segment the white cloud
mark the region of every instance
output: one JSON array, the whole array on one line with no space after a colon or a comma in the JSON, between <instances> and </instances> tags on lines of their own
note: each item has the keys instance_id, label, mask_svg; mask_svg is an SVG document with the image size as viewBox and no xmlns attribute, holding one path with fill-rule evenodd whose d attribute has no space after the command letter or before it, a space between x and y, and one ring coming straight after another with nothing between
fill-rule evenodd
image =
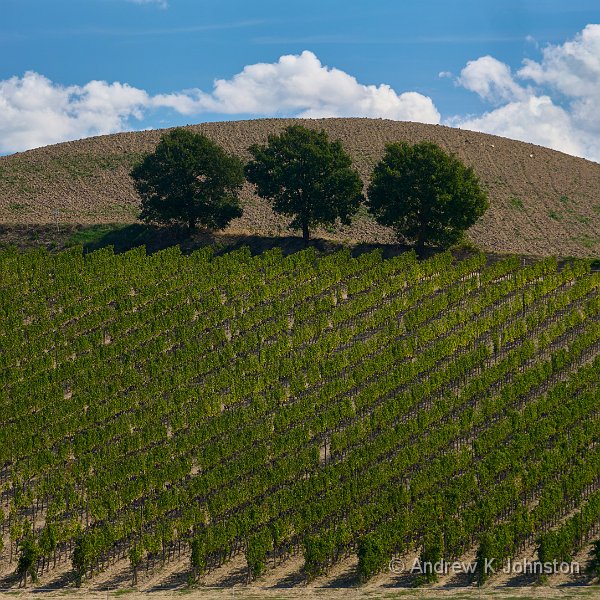
<instances>
[{"instance_id":1,"label":"white cloud","mask_svg":"<svg viewBox=\"0 0 600 600\"><path fill-rule=\"evenodd\" d=\"M197 89L154 95L124 83L93 81L81 86L61 86L34 72L0 81L0 153L12 152L57 142L141 127L149 113L161 108L192 117L207 113L227 115L321 117L361 116L439 123L440 115L431 98L413 91L398 93L387 84L365 85L344 71L323 65L314 53L305 51L298 55L284 55L277 62L251 64L229 79L217 79L209 92ZM543 49L540 61L526 60L515 74L508 65L491 56L484 56L468 62L455 82L476 94L490 106L488 112L473 116L460 115L445 120L447 124L531 142L600 161L600 121L597 108L600 104L600 25L588 25L582 32L562 45L550 45ZM450 77L450 72L440 72L439 77Z\"/></svg>"},{"instance_id":2,"label":"white cloud","mask_svg":"<svg viewBox=\"0 0 600 600\"><path fill-rule=\"evenodd\" d=\"M59 142L131 129L130 119L142 120L150 109L165 107L181 110L179 95L160 95L152 97L146 91L118 82L91 81L83 86L62 86L35 72L27 72L22 78L14 77L0 82L0 153L14 152Z\"/></svg>"},{"instance_id":3,"label":"white cloud","mask_svg":"<svg viewBox=\"0 0 600 600\"><path fill-rule=\"evenodd\" d=\"M440 115L430 98L415 92L396 93L389 85L383 84L378 86L361 84L352 76L341 70L324 66L312 52L306 51L299 55L284 55L275 63L260 63L247 66L230 80L216 80L212 93L207 94L197 91L197 109L226 114L278 115L289 115L314 118L352 116L375 117L436 123L440 121Z\"/></svg>"},{"instance_id":4,"label":"white cloud","mask_svg":"<svg viewBox=\"0 0 600 600\"><path fill-rule=\"evenodd\" d=\"M514 81L510 68L505 64L490 56L485 56L473 61L469 61L458 79L458 83L467 89L476 93L484 100L499 104L503 102L524 99L527 95L527 91Z\"/></svg>"},{"instance_id":5,"label":"white cloud","mask_svg":"<svg viewBox=\"0 0 600 600\"><path fill-rule=\"evenodd\" d=\"M195 89L169 94L150 95L146 91L117 82L92 81L82 86L62 86L35 72L27 72L22 78L14 77L0 82L0 153L13 152L58 142L131 129L133 119L141 120L153 109L167 108L184 115L200 115L207 112L229 115L279 115L307 117L362 116L439 123L440 116L431 99L416 92L397 93L388 85L364 85L345 72L323 66L313 53L305 51L300 55L283 56L275 63L260 63L247 66L233 78L217 80L211 93Z\"/></svg>"},{"instance_id":6,"label":"white cloud","mask_svg":"<svg viewBox=\"0 0 600 600\"><path fill-rule=\"evenodd\" d=\"M560 45L550 45L543 49L540 62L529 59L523 60L523 65L514 76L509 66L488 55L468 63L457 80L458 84L476 93L485 101L499 107L477 117L455 117L448 120L449 124L539 144L600 162L600 121L597 108L600 103L600 25L589 25L572 40Z\"/></svg>"},{"instance_id":7,"label":"white cloud","mask_svg":"<svg viewBox=\"0 0 600 600\"><path fill-rule=\"evenodd\" d=\"M542 61L538 62L528 59L524 60L524 65L518 73L520 77L532 80L539 85L547 85L570 97L587 97L594 96L600 99L600 25L591 24L586 26L583 31L576 35L574 40L569 41L562 45L546 47L542 52Z\"/></svg>"},{"instance_id":8,"label":"white cloud","mask_svg":"<svg viewBox=\"0 0 600 600\"><path fill-rule=\"evenodd\" d=\"M142 108L148 104L149 98L145 92L124 84L93 81L83 86L61 86L34 72L27 72L23 78L14 77L0 82L0 151L8 152L26 149L61 141L122 130L130 117L140 117Z\"/></svg>"},{"instance_id":9,"label":"white cloud","mask_svg":"<svg viewBox=\"0 0 600 600\"><path fill-rule=\"evenodd\" d=\"M581 157L587 153L587 145L583 143L581 136L573 126L571 117L567 111L560 107L555 105L548 96L537 96L533 95L521 101L510 102L501 107L477 117L465 118L458 118L450 123L466 129L490 133L504 137L528 142L548 147Z\"/></svg>"}]
</instances>

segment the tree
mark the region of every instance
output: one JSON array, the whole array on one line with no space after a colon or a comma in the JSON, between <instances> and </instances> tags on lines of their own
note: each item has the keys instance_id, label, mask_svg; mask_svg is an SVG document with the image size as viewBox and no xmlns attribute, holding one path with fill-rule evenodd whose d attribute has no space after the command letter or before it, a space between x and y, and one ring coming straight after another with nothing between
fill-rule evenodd
<instances>
[{"instance_id":1,"label":"tree","mask_svg":"<svg viewBox=\"0 0 600 600\"><path fill-rule=\"evenodd\" d=\"M238 193L244 181L243 163L239 158L227 154L222 148L205 136L178 127L163 136L156 149L131 171L135 187L142 200L142 209L140 218L146 222L169 223L183 222L188 225L190 232L199 224L209 229L223 229L235 218L242 214Z\"/></svg>"},{"instance_id":2,"label":"tree","mask_svg":"<svg viewBox=\"0 0 600 600\"><path fill-rule=\"evenodd\" d=\"M368 190L368 207L379 223L394 228L398 236L415 243L418 253L422 255L427 244L446 247L460 240L466 230L473 225L489 206L487 196L472 168L465 166L456 156L446 153L436 144L425 141L412 146L405 142L389 144L382 159L375 167Z\"/></svg>"},{"instance_id":3,"label":"tree","mask_svg":"<svg viewBox=\"0 0 600 600\"><path fill-rule=\"evenodd\" d=\"M293 217L291 226L302 230L304 244L308 245L311 227L322 225L334 225L338 219L347 225L363 199L362 191L363 185L359 174L351 167L351 159L344 151L339 141L330 142L325 131L318 132L299 125L293 125L286 128L280 135L269 135L267 145L252 145L249 150L253 158L246 166L246 177L256 188L258 195L270 201L275 212Z\"/></svg>"}]
</instances>

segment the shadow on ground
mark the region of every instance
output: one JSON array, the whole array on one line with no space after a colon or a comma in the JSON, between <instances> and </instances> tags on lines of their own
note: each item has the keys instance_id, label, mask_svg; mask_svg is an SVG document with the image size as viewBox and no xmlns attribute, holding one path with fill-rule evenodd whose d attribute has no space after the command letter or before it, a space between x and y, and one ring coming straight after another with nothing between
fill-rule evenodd
<instances>
[{"instance_id":1,"label":"shadow on ground","mask_svg":"<svg viewBox=\"0 0 600 600\"><path fill-rule=\"evenodd\" d=\"M300 251L305 247L301 237L292 235L284 236L270 236L241 233L211 232L199 230L190 235L187 228L178 226L164 227L136 223L125 225L121 224L107 225L74 225L57 227L53 225L0 225L0 247L15 246L23 250L39 247L44 247L52 251L59 251L74 246L81 245L86 253L105 247L112 246L117 253L125 252L135 247L145 246L149 254L177 245L186 253L207 246L212 246L218 254L247 246L254 255L279 247L285 255ZM380 248L385 259L410 250L409 246L398 244L359 244L350 247L354 256ZM309 242L311 246L324 253L333 252L350 246L337 241L316 237ZM436 250L431 250L430 254L434 254Z\"/></svg>"}]
</instances>

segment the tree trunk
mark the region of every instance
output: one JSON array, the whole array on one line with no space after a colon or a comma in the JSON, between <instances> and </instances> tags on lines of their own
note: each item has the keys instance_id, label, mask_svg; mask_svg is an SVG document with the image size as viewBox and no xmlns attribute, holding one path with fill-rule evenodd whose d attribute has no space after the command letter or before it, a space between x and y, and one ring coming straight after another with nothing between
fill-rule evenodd
<instances>
[{"instance_id":1,"label":"tree trunk","mask_svg":"<svg viewBox=\"0 0 600 600\"><path fill-rule=\"evenodd\" d=\"M303 226L302 228L304 247L308 247L310 236L309 230L309 226L308 222L303 222Z\"/></svg>"},{"instance_id":2,"label":"tree trunk","mask_svg":"<svg viewBox=\"0 0 600 600\"><path fill-rule=\"evenodd\" d=\"M418 255L420 258L424 258L425 250L425 244L426 240L424 232L420 231L417 237L416 246L416 251Z\"/></svg>"},{"instance_id":3,"label":"tree trunk","mask_svg":"<svg viewBox=\"0 0 600 600\"><path fill-rule=\"evenodd\" d=\"M188 219L188 227L190 235L195 229L197 220L196 217L190 216Z\"/></svg>"}]
</instances>

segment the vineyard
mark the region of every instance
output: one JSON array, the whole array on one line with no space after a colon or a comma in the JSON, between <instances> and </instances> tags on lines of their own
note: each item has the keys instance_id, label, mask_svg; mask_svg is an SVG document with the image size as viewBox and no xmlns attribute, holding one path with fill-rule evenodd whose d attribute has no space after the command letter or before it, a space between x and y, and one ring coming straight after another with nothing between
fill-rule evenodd
<instances>
[{"instance_id":1,"label":"vineyard","mask_svg":"<svg viewBox=\"0 0 600 600\"><path fill-rule=\"evenodd\" d=\"M91 585L112 565L126 560L132 584L174 561L184 561L190 582L200 581L228 562L243 556L250 581L299 557L305 581L320 577L349 556L356 556L355 581L363 583L387 568L391 558L411 552L452 560L476 551L478 559L504 561L536 543L541 560L566 560L600 536L600 272L590 272L590 261L578 260L559 265L553 257L525 265L515 256L490 262L483 253L459 260L446 252L420 262L412 252L384 260L378 250L353 257L348 250L320 256L312 248L286 256L276 249L254 257L244 249L217 256L208 248L184 256L177 246L148 256L143 247L118 255L109 248L85 254L78 248L62 252L0 250L0 484L3 587L50 581L54 572L63 574L64 585Z\"/></svg>"}]
</instances>

